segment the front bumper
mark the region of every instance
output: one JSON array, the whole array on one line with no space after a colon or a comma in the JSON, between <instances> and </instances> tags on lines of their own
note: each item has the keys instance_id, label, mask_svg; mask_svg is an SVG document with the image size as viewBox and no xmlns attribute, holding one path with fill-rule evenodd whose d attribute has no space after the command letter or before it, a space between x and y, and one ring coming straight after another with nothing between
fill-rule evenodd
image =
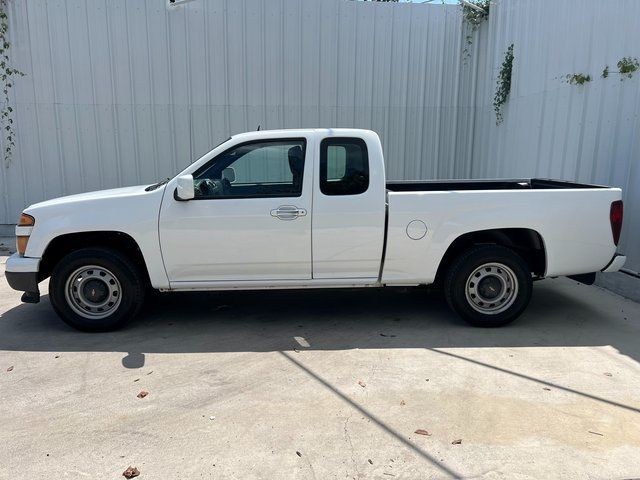
<instances>
[{"instance_id":1,"label":"front bumper","mask_svg":"<svg viewBox=\"0 0 640 480\"><path fill-rule=\"evenodd\" d=\"M611 262L601 271L605 273L615 272L619 271L624 265L626 261L626 256L622 255L616 254L611 261Z\"/></svg>"},{"instance_id":2,"label":"front bumper","mask_svg":"<svg viewBox=\"0 0 640 480\"><path fill-rule=\"evenodd\" d=\"M23 257L16 253L7 259L5 274L7 280L11 288L20 291L38 293L38 274L40 259L35 258Z\"/></svg>"},{"instance_id":3,"label":"front bumper","mask_svg":"<svg viewBox=\"0 0 640 480\"><path fill-rule=\"evenodd\" d=\"M5 275L10 287L16 290L26 292L35 293L39 292L38 287L38 283L37 279L38 273L36 272L6 272Z\"/></svg>"}]
</instances>

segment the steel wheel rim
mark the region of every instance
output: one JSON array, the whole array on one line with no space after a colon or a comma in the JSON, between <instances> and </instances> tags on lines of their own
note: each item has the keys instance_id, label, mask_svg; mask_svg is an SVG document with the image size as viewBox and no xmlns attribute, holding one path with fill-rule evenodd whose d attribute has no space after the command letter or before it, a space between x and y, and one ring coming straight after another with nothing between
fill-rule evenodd
<instances>
[{"instance_id":1,"label":"steel wheel rim","mask_svg":"<svg viewBox=\"0 0 640 480\"><path fill-rule=\"evenodd\" d=\"M106 268L95 265L88 265L76 269L67 279L65 286L65 297L68 305L74 312L84 318L97 320L105 318L117 310L121 302L122 292L121 284L115 275Z\"/></svg>"},{"instance_id":2,"label":"steel wheel rim","mask_svg":"<svg viewBox=\"0 0 640 480\"><path fill-rule=\"evenodd\" d=\"M502 263L493 262L482 265L476 268L468 277L465 285L465 293L468 304L475 310L483 314L493 315L501 313L505 311L512 306L517 297L518 291L518 283L517 278L512 269Z\"/></svg>"}]
</instances>

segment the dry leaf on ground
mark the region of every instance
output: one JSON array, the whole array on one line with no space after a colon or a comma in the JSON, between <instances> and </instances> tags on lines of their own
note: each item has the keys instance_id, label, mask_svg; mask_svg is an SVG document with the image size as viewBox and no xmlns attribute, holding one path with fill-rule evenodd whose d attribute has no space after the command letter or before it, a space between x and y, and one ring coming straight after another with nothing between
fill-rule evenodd
<instances>
[{"instance_id":1,"label":"dry leaf on ground","mask_svg":"<svg viewBox=\"0 0 640 480\"><path fill-rule=\"evenodd\" d=\"M135 467L133 467L129 466L122 474L125 478L130 479L139 476L140 474L139 470Z\"/></svg>"}]
</instances>

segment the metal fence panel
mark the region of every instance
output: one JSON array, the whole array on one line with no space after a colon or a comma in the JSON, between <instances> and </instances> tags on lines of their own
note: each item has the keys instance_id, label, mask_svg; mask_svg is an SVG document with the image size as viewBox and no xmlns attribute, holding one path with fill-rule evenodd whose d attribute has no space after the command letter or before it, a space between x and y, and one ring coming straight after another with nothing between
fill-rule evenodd
<instances>
[{"instance_id":1,"label":"metal fence panel","mask_svg":"<svg viewBox=\"0 0 640 480\"><path fill-rule=\"evenodd\" d=\"M0 170L0 224L12 224L23 206L48 198L89 190L144 183L170 176L231 134L256 128L317 127L368 127L381 134L389 179L542 176L617 185L625 189L626 215L621 247L629 254L628 268L640 271L640 77L599 76L606 64L612 69L622 56L639 56L640 32L635 23L640 16L640 1L604 2L600 0L499 0L493 4L489 21L475 33L468 60L462 59L465 39L459 7L451 5L373 3L342 0L195 0L169 7L164 0L14 0L8 3L14 65L26 73L11 92L15 108L17 143L11 164ZM508 44L516 48L512 87L503 123L496 127L492 104L498 70ZM590 73L592 81L583 86L567 85L564 76L570 73Z\"/></svg>"},{"instance_id":2,"label":"metal fence panel","mask_svg":"<svg viewBox=\"0 0 640 480\"><path fill-rule=\"evenodd\" d=\"M479 177L541 176L623 187L626 213L620 247L628 256L627 268L640 272L640 132L640 71L630 79L614 73L617 61L622 57L640 57L640 31L637 27L637 20L640 16L640 2L629 0L606 2L595 0L509 0L493 5L489 21L486 54L480 60L478 80L476 87L479 92L475 120L472 176ZM491 103L504 53L510 44L514 44L515 57L510 97L504 109L504 123L496 127ZM565 75L575 73L589 74L592 80L583 85L569 85ZM607 64L611 72L607 79L600 75Z\"/></svg>"},{"instance_id":3,"label":"metal fence panel","mask_svg":"<svg viewBox=\"0 0 640 480\"><path fill-rule=\"evenodd\" d=\"M315 127L357 127L374 129L383 137L390 179L455 175L453 158L459 153L458 124L470 106L460 106L461 84L471 68L460 66L461 20L457 6L373 4L340 0L196 0L168 8L165 0L17 0L9 2L13 61L27 76L17 79L12 93L16 106L17 146L10 166L0 172L4 194L0 212L0 224L12 223L23 206L48 198L89 190L150 182L173 174L231 134L258 128Z\"/></svg>"}]
</instances>

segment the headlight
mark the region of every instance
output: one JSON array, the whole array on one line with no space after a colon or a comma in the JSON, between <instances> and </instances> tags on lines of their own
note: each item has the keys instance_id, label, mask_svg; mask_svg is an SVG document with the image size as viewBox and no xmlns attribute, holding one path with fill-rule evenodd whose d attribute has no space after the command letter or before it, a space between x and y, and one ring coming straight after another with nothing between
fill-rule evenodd
<instances>
[{"instance_id":1,"label":"headlight","mask_svg":"<svg viewBox=\"0 0 640 480\"><path fill-rule=\"evenodd\" d=\"M18 223L16 227L16 249L18 253L22 256L24 256L32 229L35 224L35 218L25 213L22 213L19 219Z\"/></svg>"},{"instance_id":2,"label":"headlight","mask_svg":"<svg viewBox=\"0 0 640 480\"><path fill-rule=\"evenodd\" d=\"M19 226L32 226L36 223L34 217L24 213L22 213L19 220L18 225Z\"/></svg>"}]
</instances>

